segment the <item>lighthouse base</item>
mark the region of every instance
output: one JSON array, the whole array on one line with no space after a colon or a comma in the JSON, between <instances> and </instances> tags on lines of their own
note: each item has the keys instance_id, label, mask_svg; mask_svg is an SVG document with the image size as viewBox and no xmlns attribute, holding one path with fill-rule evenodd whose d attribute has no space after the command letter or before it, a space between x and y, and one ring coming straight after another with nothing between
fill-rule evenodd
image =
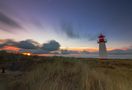
<instances>
[{"instance_id":1,"label":"lighthouse base","mask_svg":"<svg viewBox=\"0 0 132 90\"><path fill-rule=\"evenodd\" d=\"M101 42L100 44L99 42L99 57L103 59L103 58L107 58L108 54L107 53L105 42Z\"/></svg>"}]
</instances>

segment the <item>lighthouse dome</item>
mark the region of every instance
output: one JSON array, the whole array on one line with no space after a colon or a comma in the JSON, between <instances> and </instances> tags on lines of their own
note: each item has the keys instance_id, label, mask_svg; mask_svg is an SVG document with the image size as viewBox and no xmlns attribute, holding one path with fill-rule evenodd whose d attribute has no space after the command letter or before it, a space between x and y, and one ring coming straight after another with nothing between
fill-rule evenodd
<instances>
[{"instance_id":1,"label":"lighthouse dome","mask_svg":"<svg viewBox=\"0 0 132 90\"><path fill-rule=\"evenodd\" d=\"M104 38L106 37L102 34L100 34L98 38Z\"/></svg>"},{"instance_id":2,"label":"lighthouse dome","mask_svg":"<svg viewBox=\"0 0 132 90\"><path fill-rule=\"evenodd\" d=\"M102 42L106 43L107 42L105 38L105 35L101 34L97 37L99 38L98 43L102 43Z\"/></svg>"}]
</instances>

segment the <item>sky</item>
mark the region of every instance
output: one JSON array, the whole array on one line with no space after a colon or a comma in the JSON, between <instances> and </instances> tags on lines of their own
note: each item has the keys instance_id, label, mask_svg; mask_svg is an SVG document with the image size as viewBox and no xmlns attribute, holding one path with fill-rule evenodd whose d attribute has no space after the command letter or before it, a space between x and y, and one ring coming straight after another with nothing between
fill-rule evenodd
<instances>
[{"instance_id":1,"label":"sky","mask_svg":"<svg viewBox=\"0 0 132 90\"><path fill-rule=\"evenodd\" d=\"M42 44L49 41L50 40L55 40L60 43L61 47L62 48L87 49L87 48L91 49L95 49L99 47L97 42L98 36L101 33L105 34L107 41L107 47L110 49L118 49L131 48L132 46L132 1L130 0L0 0L0 41L3 41L7 39L12 39L18 41L30 39L36 41L41 44Z\"/></svg>"}]
</instances>

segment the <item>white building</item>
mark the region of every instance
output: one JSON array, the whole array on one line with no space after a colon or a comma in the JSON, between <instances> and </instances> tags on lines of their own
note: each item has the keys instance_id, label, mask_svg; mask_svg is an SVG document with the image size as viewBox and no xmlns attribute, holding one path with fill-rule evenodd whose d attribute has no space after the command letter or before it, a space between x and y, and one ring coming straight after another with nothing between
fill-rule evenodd
<instances>
[{"instance_id":1,"label":"white building","mask_svg":"<svg viewBox=\"0 0 132 90\"><path fill-rule=\"evenodd\" d=\"M98 38L99 48L99 57L102 58L107 58L107 50L105 42L106 43L107 42L104 35L102 34L100 34Z\"/></svg>"}]
</instances>

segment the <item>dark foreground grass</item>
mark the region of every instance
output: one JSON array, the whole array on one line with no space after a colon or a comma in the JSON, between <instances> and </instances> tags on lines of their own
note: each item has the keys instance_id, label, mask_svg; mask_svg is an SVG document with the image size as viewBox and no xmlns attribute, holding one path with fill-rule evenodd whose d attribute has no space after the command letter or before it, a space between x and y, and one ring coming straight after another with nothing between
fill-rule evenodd
<instances>
[{"instance_id":1,"label":"dark foreground grass","mask_svg":"<svg viewBox=\"0 0 132 90\"><path fill-rule=\"evenodd\" d=\"M58 57L54 57L52 58L48 58L45 60L46 58L42 58L37 60L37 63L35 63L27 68L21 76L18 76L13 79L8 84L9 89L7 90L132 90L132 61L130 60L109 60L89 59L84 59L66 58Z\"/></svg>"}]
</instances>

